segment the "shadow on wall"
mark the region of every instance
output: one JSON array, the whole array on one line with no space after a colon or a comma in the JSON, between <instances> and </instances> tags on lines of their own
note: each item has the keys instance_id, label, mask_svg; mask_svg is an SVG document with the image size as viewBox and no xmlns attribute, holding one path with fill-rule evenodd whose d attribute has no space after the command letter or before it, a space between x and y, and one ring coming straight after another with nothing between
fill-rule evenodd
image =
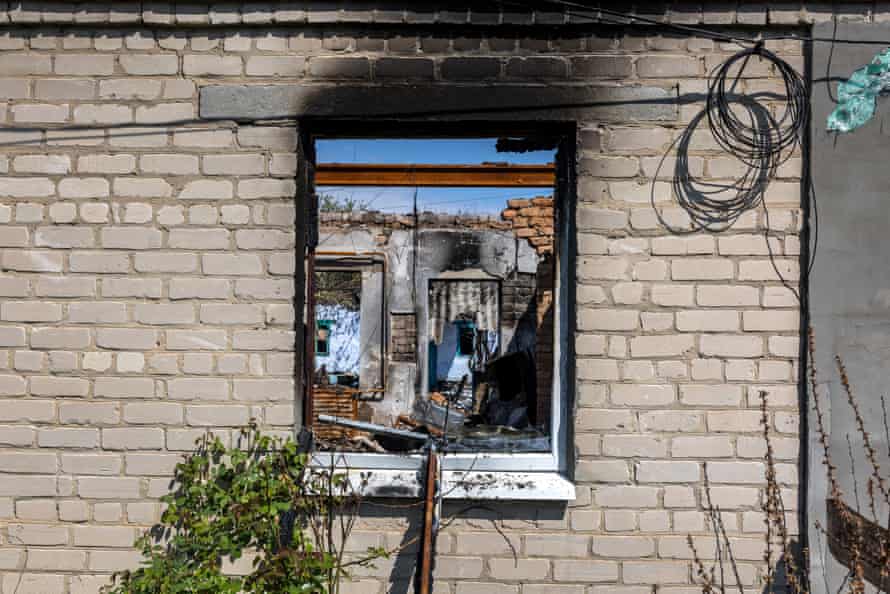
<instances>
[{"instance_id":1,"label":"shadow on wall","mask_svg":"<svg viewBox=\"0 0 890 594\"><path fill-rule=\"evenodd\" d=\"M436 553L438 559L454 554L462 554L461 563L467 558L490 555L510 560L519 557L521 544L517 535L508 531L517 529L532 530L554 528L564 528L567 521L567 506L563 504L504 502L479 503L459 502L446 502L443 506L442 531L439 536ZM387 549L401 548L389 561L383 560L377 563L377 569L361 570L381 577L385 571L388 582L388 594L412 594L415 590L415 571L418 566L419 547L417 541L422 529L422 509L415 504L401 500L380 500L363 503L361 518L382 530L395 529L403 534L399 542L385 542ZM474 550L470 544L457 552L453 536L456 528L487 535L485 550ZM439 560L434 569L436 580L455 578L453 565ZM465 577L473 577L471 567L464 567Z\"/></svg>"}]
</instances>

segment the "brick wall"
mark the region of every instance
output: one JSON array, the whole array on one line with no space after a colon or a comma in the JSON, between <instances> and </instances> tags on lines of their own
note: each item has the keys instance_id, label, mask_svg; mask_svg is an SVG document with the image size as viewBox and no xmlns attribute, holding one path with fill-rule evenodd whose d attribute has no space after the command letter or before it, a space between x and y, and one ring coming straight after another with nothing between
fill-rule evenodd
<instances>
[{"instance_id":1,"label":"brick wall","mask_svg":"<svg viewBox=\"0 0 890 594\"><path fill-rule=\"evenodd\" d=\"M212 82L303 80L319 86L344 81L526 81L565 85L646 84L678 87L680 94L703 92L706 72L735 48L704 39L606 27L538 29L523 26L575 20L567 14L396 9L310 11L254 5L225 9L108 8L14 3L0 24L0 222L0 578L1 591L94 593L112 571L137 563L130 545L137 533L157 520L172 466L207 428L226 436L253 416L272 430L289 432L293 424L293 312L295 127L197 121L197 87ZM574 425L576 500L569 504L494 504L453 523L440 537L436 594L582 594L695 591L686 534L709 539L703 508L704 465L739 559L741 579L754 592L762 573L760 494L764 449L759 426L758 391L768 390L786 506L796 509L798 311L794 299L778 280L767 258L763 212L748 212L728 233L673 236L664 231L650 205L649 186L662 154L701 106L683 104L678 120L646 125L637 119L579 122L576 373ZM766 194L779 268L795 280L799 254L799 157L783 166ZM831 12L788 5L700 12L680 4L665 18L713 24L802 24ZM353 546L396 545L418 528L415 512L374 509L359 524ZM409 551L362 573L350 592L405 592L414 561ZM689 163L695 174L727 180L738 170L704 134L695 136ZM687 220L670 196L671 159L655 187L655 204L666 220L682 226ZM749 89L777 89L773 72L755 68L756 77L741 81ZM798 68L803 62L798 44L782 42L773 47ZM871 9L856 4L845 17L869 18ZM362 29L364 21L390 24ZM492 26L515 21L519 29Z\"/></svg>"}]
</instances>

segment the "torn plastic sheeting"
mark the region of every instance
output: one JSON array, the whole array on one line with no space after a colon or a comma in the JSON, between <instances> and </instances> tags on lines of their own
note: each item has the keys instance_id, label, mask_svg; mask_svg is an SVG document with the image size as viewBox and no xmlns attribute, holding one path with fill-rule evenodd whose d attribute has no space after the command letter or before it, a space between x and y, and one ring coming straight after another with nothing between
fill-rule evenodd
<instances>
[{"instance_id":1,"label":"torn plastic sheeting","mask_svg":"<svg viewBox=\"0 0 890 594\"><path fill-rule=\"evenodd\" d=\"M837 94L837 105L827 120L827 129L833 131L850 132L860 127L869 121L874 115L878 96L890 90L890 47L875 56L870 64L855 71L847 81L839 83Z\"/></svg>"}]
</instances>

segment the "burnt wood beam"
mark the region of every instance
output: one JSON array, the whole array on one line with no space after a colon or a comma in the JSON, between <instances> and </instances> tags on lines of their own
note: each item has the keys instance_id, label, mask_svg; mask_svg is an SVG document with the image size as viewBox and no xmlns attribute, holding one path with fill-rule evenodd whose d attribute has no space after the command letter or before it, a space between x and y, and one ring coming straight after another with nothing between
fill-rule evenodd
<instances>
[{"instance_id":1,"label":"burnt wood beam","mask_svg":"<svg viewBox=\"0 0 890 594\"><path fill-rule=\"evenodd\" d=\"M419 165L397 164L348 164L331 163L316 165L315 182L317 186L399 186L458 187L553 187L555 183L555 168L553 164L535 165L484 164L480 165Z\"/></svg>"}]
</instances>

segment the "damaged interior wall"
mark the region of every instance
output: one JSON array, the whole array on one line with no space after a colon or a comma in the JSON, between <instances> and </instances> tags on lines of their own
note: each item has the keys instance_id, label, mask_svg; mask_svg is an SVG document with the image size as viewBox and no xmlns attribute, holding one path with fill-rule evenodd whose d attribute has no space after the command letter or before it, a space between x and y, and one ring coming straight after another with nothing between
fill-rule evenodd
<instances>
[{"instance_id":1,"label":"damaged interior wall","mask_svg":"<svg viewBox=\"0 0 890 594\"><path fill-rule=\"evenodd\" d=\"M359 401L353 412L356 419L390 427L405 423L408 418L442 428L445 416L450 414L449 427L459 429L467 416L480 414L496 384L486 374L488 363L504 355L514 355L503 360L521 380L517 387L495 400L518 400L485 418L489 423L512 428L534 427L541 437L549 431L553 367L553 264L555 222L552 196L507 201L499 216L423 212L415 216L357 209L320 212L317 286L332 264L359 274L363 265L357 258L380 258L382 279L365 271L354 299L356 306L338 323L349 326L353 343L349 350L360 376L347 390L350 360L316 352L316 382L323 399L335 391ZM331 327L331 308L325 301L329 292L318 285L317 333L329 334L337 342L348 329ZM550 447L546 440L539 440L538 447ZM453 399L454 410L442 393Z\"/></svg>"},{"instance_id":2,"label":"damaged interior wall","mask_svg":"<svg viewBox=\"0 0 890 594\"><path fill-rule=\"evenodd\" d=\"M379 257L386 261L383 283L363 282L361 288L361 336L353 329L354 351L361 354L359 390L355 394L357 419L390 427L405 421L406 415L441 427L449 404L439 396L461 389L463 405L450 410L449 427L459 428L465 416L478 414L488 396L484 374L488 360L510 354L520 354L507 361L522 378L518 401L487 419L512 428L535 427L539 436L548 434L553 372L553 261L555 223L552 197L509 200L500 216L424 213L414 216L363 210L319 213L319 262L336 261L343 267L354 257ZM331 357L316 357L316 368L326 364L325 372L345 370L330 368ZM328 309L321 306L316 315L319 325L328 323ZM382 360L385 371L380 375L371 363ZM376 330L383 323L386 337ZM545 439L537 447L549 447ZM326 384L329 378L316 378Z\"/></svg>"}]
</instances>

